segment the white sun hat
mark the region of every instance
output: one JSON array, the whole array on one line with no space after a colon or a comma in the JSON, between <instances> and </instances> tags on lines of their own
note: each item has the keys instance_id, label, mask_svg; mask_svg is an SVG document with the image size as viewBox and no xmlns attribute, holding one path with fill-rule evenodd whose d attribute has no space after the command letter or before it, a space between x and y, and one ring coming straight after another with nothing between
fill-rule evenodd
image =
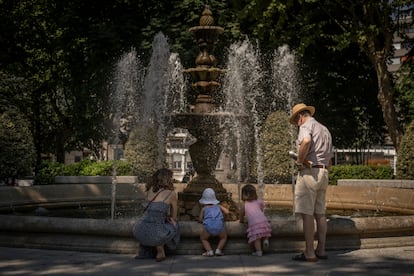
<instances>
[{"instance_id":1,"label":"white sun hat","mask_svg":"<svg viewBox=\"0 0 414 276\"><path fill-rule=\"evenodd\" d=\"M214 190L210 188L206 188L203 192L201 199L199 201L200 204L205 204L203 205L210 204L218 204L219 202L216 198Z\"/></svg>"}]
</instances>

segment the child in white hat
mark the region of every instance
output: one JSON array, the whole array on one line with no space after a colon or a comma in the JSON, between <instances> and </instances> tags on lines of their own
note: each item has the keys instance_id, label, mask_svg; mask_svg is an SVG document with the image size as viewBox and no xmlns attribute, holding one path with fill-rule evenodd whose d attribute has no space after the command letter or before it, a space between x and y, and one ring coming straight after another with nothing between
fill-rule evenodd
<instances>
[{"instance_id":1,"label":"child in white hat","mask_svg":"<svg viewBox=\"0 0 414 276\"><path fill-rule=\"evenodd\" d=\"M219 205L219 201L216 198L214 190L210 188L206 188L203 192L201 199L198 202L204 206L201 210L199 217L199 223L203 224L202 230L200 234L200 239L204 248L207 251L202 254L204 256L220 256L224 255L222 251L225 244L227 240L227 234L224 223L224 214L228 214L229 210L223 206ZM209 238L212 236L218 236L219 240L217 248L214 252L209 242Z\"/></svg>"}]
</instances>

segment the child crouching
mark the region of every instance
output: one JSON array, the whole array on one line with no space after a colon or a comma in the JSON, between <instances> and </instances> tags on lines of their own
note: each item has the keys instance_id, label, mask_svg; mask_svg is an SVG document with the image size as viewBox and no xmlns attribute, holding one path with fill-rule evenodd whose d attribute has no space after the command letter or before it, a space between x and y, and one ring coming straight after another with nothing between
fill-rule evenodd
<instances>
[{"instance_id":1,"label":"child crouching","mask_svg":"<svg viewBox=\"0 0 414 276\"><path fill-rule=\"evenodd\" d=\"M224 223L224 217L223 213L228 215L229 210L223 206L219 205L219 201L216 198L214 190L210 188L208 188L203 191L202 197L198 202L204 206L201 210L199 217L199 222L203 224L203 227L200 234L200 239L205 250L207 250L201 255L206 256L220 256L224 255L222 251L225 244L227 240L227 234ZM212 236L218 236L219 240L217 248L214 252L210 244L209 239Z\"/></svg>"},{"instance_id":2,"label":"child crouching","mask_svg":"<svg viewBox=\"0 0 414 276\"><path fill-rule=\"evenodd\" d=\"M242 196L243 204L240 209L240 223L244 223L244 217L246 216L248 224L247 233L248 243L254 245L255 251L251 255L258 256L262 256L263 253L262 248L262 240L265 248L269 247L269 239L271 236L271 226L263 211L264 207L264 202L257 197L256 189L253 185L249 184L242 187Z\"/></svg>"}]
</instances>

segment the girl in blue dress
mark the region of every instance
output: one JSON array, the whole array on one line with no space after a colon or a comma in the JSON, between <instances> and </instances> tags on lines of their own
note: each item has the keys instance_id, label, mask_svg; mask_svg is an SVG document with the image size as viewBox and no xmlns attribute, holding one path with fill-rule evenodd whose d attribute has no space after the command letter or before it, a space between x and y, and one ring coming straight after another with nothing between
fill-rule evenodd
<instances>
[{"instance_id":1,"label":"girl in blue dress","mask_svg":"<svg viewBox=\"0 0 414 276\"><path fill-rule=\"evenodd\" d=\"M219 201L216 198L214 190L210 188L208 188L203 191L202 197L198 202L204 206L201 210L199 217L199 222L203 224L203 227L200 234L200 239L205 250L207 250L201 255L206 256L220 256L224 255L222 251L225 244L227 240L227 234L224 223L224 214L228 214L229 210L223 206L219 205ZM216 250L214 252L208 239L212 236L219 236L219 241Z\"/></svg>"},{"instance_id":2,"label":"girl in blue dress","mask_svg":"<svg viewBox=\"0 0 414 276\"><path fill-rule=\"evenodd\" d=\"M133 229L133 234L139 243L139 250L137 258L153 257L158 261L163 261L166 257L165 249L171 251L175 250L180 240L179 225L177 221L177 214L178 210L177 206L178 198L173 185L173 174L171 170L163 168L154 173L150 182L146 184L147 196L147 204L141 221L136 224Z\"/></svg>"}]
</instances>

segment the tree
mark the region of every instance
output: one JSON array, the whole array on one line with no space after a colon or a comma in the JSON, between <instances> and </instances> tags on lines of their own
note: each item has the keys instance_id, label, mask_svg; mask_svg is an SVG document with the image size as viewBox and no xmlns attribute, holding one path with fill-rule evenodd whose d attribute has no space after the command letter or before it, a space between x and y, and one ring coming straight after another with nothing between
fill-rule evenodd
<instances>
[{"instance_id":1,"label":"tree","mask_svg":"<svg viewBox=\"0 0 414 276\"><path fill-rule=\"evenodd\" d=\"M76 0L61 2L38 1L2 1L0 12L2 19L0 26L2 33L2 45L4 50L0 56L1 70L9 79L21 80L25 85L25 90L7 85L4 79L1 80L2 94L5 100L4 105L12 103L28 115L37 151L37 164L40 165L42 153L51 153L57 156L58 161L63 162L64 152L85 147L93 149L107 136L106 124L110 77L114 60L124 50L139 39L139 29L145 24L135 12L142 6L141 1L104 2L98 1L82 1ZM135 32L137 36L130 35Z\"/></svg>"},{"instance_id":2,"label":"tree","mask_svg":"<svg viewBox=\"0 0 414 276\"><path fill-rule=\"evenodd\" d=\"M0 180L5 183L10 184L14 184L16 178L32 175L32 170L35 164L35 149L31 133L29 129L29 124L25 117L15 108L13 109L8 109L0 115Z\"/></svg>"},{"instance_id":3,"label":"tree","mask_svg":"<svg viewBox=\"0 0 414 276\"><path fill-rule=\"evenodd\" d=\"M398 119L398 115L394 103L394 86L391 74L387 70L387 63L393 53L392 41L395 33L401 34L406 26L412 24L412 16L410 21L400 22L398 17L393 17L402 9L413 2L408 0L391 1L385 0L380 1L374 0L356 2L352 1L284 0L258 0L249 2L240 13L246 24L256 21L247 28L267 45L276 45L282 41L287 42L300 53L304 54L311 45L316 45L337 51L338 53L354 44L365 54L377 74L378 90L377 97L382 109L383 117L394 145L398 149L399 144L403 131Z\"/></svg>"},{"instance_id":4,"label":"tree","mask_svg":"<svg viewBox=\"0 0 414 276\"><path fill-rule=\"evenodd\" d=\"M108 135L108 99L113 66L119 55L133 46L137 48L144 61L150 51L153 38L159 31L164 32L169 38L174 50L182 55L185 63L193 65L197 49L192 36L188 31L192 24L197 24L204 6L201 0L171 1L138 0L116 1L88 1L72 0L61 2L39 0L31 1L0 1L0 14L2 18L0 25L2 50L0 54L0 74L5 77L0 79L1 104L5 106L12 104L28 115L36 147L38 167L40 166L42 153L53 153L59 162L63 162L65 151L87 148L94 150ZM211 1L216 19L225 24L232 13L222 1ZM230 36L240 34L233 25Z\"/></svg>"},{"instance_id":5,"label":"tree","mask_svg":"<svg viewBox=\"0 0 414 276\"><path fill-rule=\"evenodd\" d=\"M301 67L301 71L306 88L302 96L303 100L308 104L313 105L317 108L315 116L319 121L328 126L332 134L335 147L344 148L365 148L384 143L385 132L380 104L375 99L378 91L376 78L376 74L365 57L356 46L345 49L339 54L314 45L307 48Z\"/></svg>"},{"instance_id":6,"label":"tree","mask_svg":"<svg viewBox=\"0 0 414 276\"><path fill-rule=\"evenodd\" d=\"M378 88L378 100L381 105L385 122L389 130L389 134L396 149L398 150L403 131L398 119L398 114L395 108L394 99L395 90L391 74L387 69L387 62L392 57L393 51L393 38L395 33L401 34L404 30L405 26L412 24L412 20L404 23L400 21L399 17L393 18L396 12L405 5L409 5L410 1L391 1L385 0L379 1L371 0L356 4L351 4L344 1L333 1L333 5L329 5L330 1L321 2L321 8L335 21L343 32L332 36L332 39L338 43L337 46L340 49L356 42L369 59L377 74ZM344 16L338 17L338 12ZM334 14L331 10L335 10Z\"/></svg>"}]
</instances>

